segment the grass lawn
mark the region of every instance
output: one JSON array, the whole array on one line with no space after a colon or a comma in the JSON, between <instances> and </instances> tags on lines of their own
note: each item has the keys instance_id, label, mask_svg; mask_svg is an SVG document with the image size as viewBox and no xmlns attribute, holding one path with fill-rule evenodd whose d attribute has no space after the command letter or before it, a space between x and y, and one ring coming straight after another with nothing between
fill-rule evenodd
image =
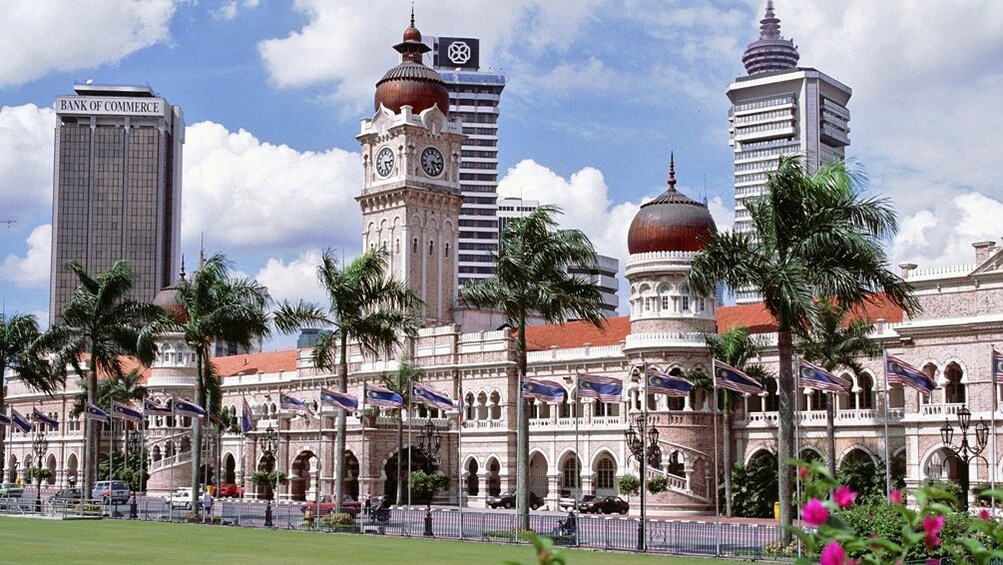
<instances>
[{"instance_id":1,"label":"grass lawn","mask_svg":"<svg viewBox=\"0 0 1003 565\"><path fill-rule=\"evenodd\" d=\"M510 561L535 564L532 547L469 542L424 540L367 535L335 534L180 524L167 524L113 520L91 521L57 521L11 518L0 518L0 563L36 564L102 563L173 563L191 565L204 562L275 565L285 563L397 563L405 565L433 564L500 564ZM578 551L566 551L570 565L582 565L614 562L618 565L641 565L658 563L664 565L716 565L730 561L695 558L670 558L662 556Z\"/></svg>"}]
</instances>

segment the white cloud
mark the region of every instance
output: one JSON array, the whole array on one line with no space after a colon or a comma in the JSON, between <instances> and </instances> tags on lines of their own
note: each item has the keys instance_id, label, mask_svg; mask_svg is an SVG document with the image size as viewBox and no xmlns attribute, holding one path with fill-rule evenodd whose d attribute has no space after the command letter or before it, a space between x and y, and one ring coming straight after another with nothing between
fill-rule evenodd
<instances>
[{"instance_id":1,"label":"white cloud","mask_svg":"<svg viewBox=\"0 0 1003 565\"><path fill-rule=\"evenodd\" d=\"M321 262L321 251L314 249L300 254L297 258L287 262L279 258L270 258L254 277L258 282L267 287L273 299L278 302L285 300L295 302L301 299L322 305L328 304L327 296L317 280L317 268Z\"/></svg>"},{"instance_id":2,"label":"white cloud","mask_svg":"<svg viewBox=\"0 0 1003 565\"><path fill-rule=\"evenodd\" d=\"M247 10L257 8L259 4L259 0L243 0L238 2L238 0L228 0L219 5L217 8L211 11L212 16L217 19L228 21L233 19L243 10Z\"/></svg>"},{"instance_id":3,"label":"white cloud","mask_svg":"<svg viewBox=\"0 0 1003 565\"><path fill-rule=\"evenodd\" d=\"M15 255L8 255L0 265L0 278L11 281L20 288L48 288L50 270L52 224L46 224L33 228L26 241L28 249L23 257Z\"/></svg>"},{"instance_id":4,"label":"white cloud","mask_svg":"<svg viewBox=\"0 0 1003 565\"><path fill-rule=\"evenodd\" d=\"M361 160L359 154L335 148L320 152L298 151L285 145L275 145L261 141L245 130L231 132L221 125L210 122L199 122L187 128L184 167L182 240L195 243L203 232L208 240L228 248L259 249L273 246L277 248L306 244L329 244L335 247L345 241L358 241L361 214L354 198L361 188Z\"/></svg>"},{"instance_id":5,"label":"white cloud","mask_svg":"<svg viewBox=\"0 0 1003 565\"><path fill-rule=\"evenodd\" d=\"M22 84L38 78L51 71L65 71L90 68L119 61L136 51L166 40L169 36L169 23L177 4L172 0L150 0L142 2L111 2L100 0L77 0L70 6L59 0L36 0L29 2L6 2L0 15L0 87Z\"/></svg>"},{"instance_id":6,"label":"white cloud","mask_svg":"<svg viewBox=\"0 0 1003 565\"><path fill-rule=\"evenodd\" d=\"M923 266L974 263L974 251L971 244L978 241L998 241L1000 235L999 218L1003 216L1003 201L975 192L968 192L932 209L923 209L903 219L900 230L892 243L892 253L896 258L917 263Z\"/></svg>"},{"instance_id":7,"label":"white cloud","mask_svg":"<svg viewBox=\"0 0 1003 565\"><path fill-rule=\"evenodd\" d=\"M708 208L714 220L718 232L730 231L734 222L734 209L729 208L725 205L723 200L719 195L707 201Z\"/></svg>"},{"instance_id":8,"label":"white cloud","mask_svg":"<svg viewBox=\"0 0 1003 565\"><path fill-rule=\"evenodd\" d=\"M0 202L2 206L0 220L15 220L23 223L31 214L49 211L52 198L52 189L55 113L51 108L40 108L31 103L21 106L0 108Z\"/></svg>"}]
</instances>

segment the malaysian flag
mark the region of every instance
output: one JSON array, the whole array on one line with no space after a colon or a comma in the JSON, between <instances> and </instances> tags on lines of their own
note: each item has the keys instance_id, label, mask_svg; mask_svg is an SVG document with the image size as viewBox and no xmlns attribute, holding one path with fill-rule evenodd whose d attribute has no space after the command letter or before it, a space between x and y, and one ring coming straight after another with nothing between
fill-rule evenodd
<instances>
[{"instance_id":1,"label":"malaysian flag","mask_svg":"<svg viewBox=\"0 0 1003 565\"><path fill-rule=\"evenodd\" d=\"M109 414L99 407L92 403L88 402L85 404L84 415L85 418L103 422L110 422L110 418Z\"/></svg>"},{"instance_id":2,"label":"malaysian flag","mask_svg":"<svg viewBox=\"0 0 1003 565\"><path fill-rule=\"evenodd\" d=\"M656 372L649 369L645 383L645 391L652 394L661 394L673 397L686 397L693 390L694 385L686 379L672 375Z\"/></svg>"},{"instance_id":3,"label":"malaysian flag","mask_svg":"<svg viewBox=\"0 0 1003 565\"><path fill-rule=\"evenodd\" d=\"M57 420L44 414L36 408L33 408L33 415L35 422L40 422L46 424L47 427L54 430L58 430L59 424Z\"/></svg>"},{"instance_id":4,"label":"malaysian flag","mask_svg":"<svg viewBox=\"0 0 1003 565\"><path fill-rule=\"evenodd\" d=\"M723 388L737 392L750 395L763 393L764 389L763 385L745 373L731 366L716 359L713 360L714 370L714 382L716 387Z\"/></svg>"},{"instance_id":5,"label":"malaysian flag","mask_svg":"<svg viewBox=\"0 0 1003 565\"><path fill-rule=\"evenodd\" d=\"M898 383L916 390L927 396L937 387L936 383L925 373L911 365L892 355L886 355L886 379L889 384Z\"/></svg>"},{"instance_id":6,"label":"malaysian flag","mask_svg":"<svg viewBox=\"0 0 1003 565\"><path fill-rule=\"evenodd\" d=\"M204 408L194 403L181 398L175 398L173 404L175 413L179 415L191 417L202 418L206 416L206 412Z\"/></svg>"},{"instance_id":7,"label":"malaysian flag","mask_svg":"<svg viewBox=\"0 0 1003 565\"><path fill-rule=\"evenodd\" d=\"M15 409L12 407L11 409L10 418L13 425L18 428L24 433L28 433L31 429L31 426L27 419Z\"/></svg>"},{"instance_id":8,"label":"malaysian flag","mask_svg":"<svg viewBox=\"0 0 1003 565\"><path fill-rule=\"evenodd\" d=\"M144 415L149 416L169 416L173 414L171 408L165 407L155 400L151 399L144 399L143 407Z\"/></svg>"},{"instance_id":9,"label":"malaysian flag","mask_svg":"<svg viewBox=\"0 0 1003 565\"><path fill-rule=\"evenodd\" d=\"M241 419L241 428L244 435L252 430L254 421L251 409L246 399L243 399L243 403Z\"/></svg>"},{"instance_id":10,"label":"malaysian flag","mask_svg":"<svg viewBox=\"0 0 1003 565\"><path fill-rule=\"evenodd\" d=\"M992 351L992 370L995 384L1003 384L1003 353L997 352L994 347Z\"/></svg>"},{"instance_id":11,"label":"malaysian flag","mask_svg":"<svg viewBox=\"0 0 1003 565\"><path fill-rule=\"evenodd\" d=\"M344 409L347 413L354 413L358 408L358 398L351 394L338 392L322 388L320 394L321 405Z\"/></svg>"},{"instance_id":12,"label":"malaysian flag","mask_svg":"<svg viewBox=\"0 0 1003 565\"><path fill-rule=\"evenodd\" d=\"M799 386L803 388L809 388L840 393L847 392L852 388L852 383L843 377L839 377L819 366L802 359L799 362Z\"/></svg>"},{"instance_id":13,"label":"malaysian flag","mask_svg":"<svg viewBox=\"0 0 1003 565\"><path fill-rule=\"evenodd\" d=\"M559 384L552 381L524 378L522 382L522 398L528 398L535 399L548 404L559 404L563 403L567 396L567 391Z\"/></svg>"},{"instance_id":14,"label":"malaysian flag","mask_svg":"<svg viewBox=\"0 0 1003 565\"><path fill-rule=\"evenodd\" d=\"M371 405L392 408L400 408L403 404L402 397L397 393L386 388L375 385L366 384L365 387L365 395L366 403Z\"/></svg>"},{"instance_id":15,"label":"malaysian flag","mask_svg":"<svg viewBox=\"0 0 1003 565\"><path fill-rule=\"evenodd\" d=\"M141 423L143 420L143 414L131 406L117 402L113 402L112 409L112 417L120 418L137 423Z\"/></svg>"},{"instance_id":16,"label":"malaysian flag","mask_svg":"<svg viewBox=\"0 0 1003 565\"><path fill-rule=\"evenodd\" d=\"M603 402L612 403L620 402L622 398L623 383L621 379L617 378L585 374L578 374L578 394L580 398L597 398Z\"/></svg>"},{"instance_id":17,"label":"malaysian flag","mask_svg":"<svg viewBox=\"0 0 1003 565\"><path fill-rule=\"evenodd\" d=\"M458 412L458 425L462 427L466 427L464 398L462 386L461 387L458 394L457 406Z\"/></svg>"},{"instance_id":18,"label":"malaysian flag","mask_svg":"<svg viewBox=\"0 0 1003 565\"><path fill-rule=\"evenodd\" d=\"M438 408L444 411L454 410L455 406L449 395L420 383L413 383L413 394L412 398L415 402Z\"/></svg>"},{"instance_id":19,"label":"malaysian flag","mask_svg":"<svg viewBox=\"0 0 1003 565\"><path fill-rule=\"evenodd\" d=\"M12 423L10 418L5 415L1 414L0 415L0 426L10 426Z\"/></svg>"},{"instance_id":20,"label":"malaysian flag","mask_svg":"<svg viewBox=\"0 0 1003 565\"><path fill-rule=\"evenodd\" d=\"M290 410L307 414L307 415L311 415L311 411L308 405L302 400L283 393L280 396L280 408L286 410Z\"/></svg>"}]
</instances>

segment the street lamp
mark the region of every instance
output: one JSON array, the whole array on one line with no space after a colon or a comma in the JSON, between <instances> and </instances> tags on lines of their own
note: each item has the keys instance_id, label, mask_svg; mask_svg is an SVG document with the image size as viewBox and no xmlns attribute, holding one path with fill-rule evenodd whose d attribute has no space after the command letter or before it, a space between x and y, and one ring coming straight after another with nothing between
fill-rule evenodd
<instances>
[{"instance_id":1,"label":"street lamp","mask_svg":"<svg viewBox=\"0 0 1003 565\"><path fill-rule=\"evenodd\" d=\"M32 434L31 445L35 458L37 487L36 512L41 513L42 508L40 491L43 474L43 466L42 461L47 450L48 444L46 429L46 425L37 421L37 419L33 419L32 424Z\"/></svg>"},{"instance_id":2,"label":"street lamp","mask_svg":"<svg viewBox=\"0 0 1003 565\"><path fill-rule=\"evenodd\" d=\"M636 416L636 431L633 423L629 423L629 427L625 432L625 440L631 456L639 462L640 472L640 503L641 507L637 546L643 552L646 548L646 535L645 531L646 517L646 480L647 466L658 467L661 463L662 454L658 444L659 431L653 426L648 426L646 412Z\"/></svg>"},{"instance_id":3,"label":"street lamp","mask_svg":"<svg viewBox=\"0 0 1003 565\"><path fill-rule=\"evenodd\" d=\"M270 424L266 430L262 439L261 449L263 454L267 461L267 472L271 473L274 469L275 461L275 456L278 446L278 433ZM270 484L271 495L267 497L265 515L265 527L269 528L273 527L272 516L272 497L274 493L275 484Z\"/></svg>"},{"instance_id":4,"label":"street lamp","mask_svg":"<svg viewBox=\"0 0 1003 565\"><path fill-rule=\"evenodd\" d=\"M988 462L981 454L985 449L988 441L989 428L981 418L975 427L975 445L970 444L968 438L968 431L971 420L971 411L964 405L957 413L958 422L961 432L961 444L956 448L952 442L954 431L947 418L944 424L940 429L941 438L945 446L960 463L959 477L962 493L959 502L960 510L968 511L969 471L969 465L972 460L979 459Z\"/></svg>"},{"instance_id":5,"label":"street lamp","mask_svg":"<svg viewBox=\"0 0 1003 565\"><path fill-rule=\"evenodd\" d=\"M439 449L441 448L442 436L439 430L433 423L431 419L427 419L423 430L420 431L417 439L418 443L417 448L425 455L426 469L428 476L432 474ZM429 496L427 503L424 524L424 536L433 537L431 506L431 496Z\"/></svg>"},{"instance_id":6,"label":"street lamp","mask_svg":"<svg viewBox=\"0 0 1003 565\"><path fill-rule=\"evenodd\" d=\"M143 480L142 472L143 466L141 456L142 458L143 440L141 430L126 430L126 461L131 454L134 461L140 461L138 480L140 487ZM130 494L130 519L138 519L138 511L136 497L136 491L133 487L136 476L130 472L131 479L129 482ZM126 467L130 467L127 462Z\"/></svg>"}]
</instances>

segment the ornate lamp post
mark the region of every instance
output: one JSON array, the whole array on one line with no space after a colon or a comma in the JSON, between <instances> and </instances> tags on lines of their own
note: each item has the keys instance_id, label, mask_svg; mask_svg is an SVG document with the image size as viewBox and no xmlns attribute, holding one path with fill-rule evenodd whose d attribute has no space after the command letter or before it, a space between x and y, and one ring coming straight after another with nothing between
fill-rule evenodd
<instances>
[{"instance_id":1,"label":"ornate lamp post","mask_svg":"<svg viewBox=\"0 0 1003 565\"><path fill-rule=\"evenodd\" d=\"M980 458L988 464L986 460L981 454L985 449L988 442L989 428L982 419L976 424L974 432L975 438L975 445L969 444L968 431L971 421L971 411L964 405L957 413L958 422L961 432L961 444L956 447L951 443L955 432L947 419L940 430L942 440L946 447L960 463L959 477L962 493L959 502L960 510L968 511L968 493L970 488L969 479L969 465L971 461Z\"/></svg>"},{"instance_id":2,"label":"ornate lamp post","mask_svg":"<svg viewBox=\"0 0 1003 565\"><path fill-rule=\"evenodd\" d=\"M653 426L648 426L646 412L636 416L636 430L633 423L630 423L628 428L625 432L625 439L630 455L639 462L640 472L640 517L637 547L643 552L646 548L646 480L647 466L658 467L661 462L661 451L658 445L659 431Z\"/></svg>"},{"instance_id":3,"label":"ornate lamp post","mask_svg":"<svg viewBox=\"0 0 1003 565\"><path fill-rule=\"evenodd\" d=\"M278 446L278 433L270 424L266 430L262 439L261 449L263 454L267 460L267 472L271 473L274 469L275 463L275 456ZM271 491L270 496L267 497L265 515L265 527L269 528L273 527L272 514L272 499L276 485L272 484L270 487Z\"/></svg>"},{"instance_id":4,"label":"ornate lamp post","mask_svg":"<svg viewBox=\"0 0 1003 565\"><path fill-rule=\"evenodd\" d=\"M32 434L31 445L35 458L37 488L36 507L36 512L41 513L42 508L40 492L43 475L43 459L48 447L46 424L32 420Z\"/></svg>"},{"instance_id":5,"label":"ornate lamp post","mask_svg":"<svg viewBox=\"0 0 1003 565\"><path fill-rule=\"evenodd\" d=\"M433 471L435 462L439 449L441 448L442 436L439 430L429 418L424 428L419 434L417 439L418 443L418 449L425 455L426 467L425 471L429 476ZM426 508L426 513L424 521L424 535L429 537L433 536L431 507L431 496L429 496Z\"/></svg>"},{"instance_id":6,"label":"ornate lamp post","mask_svg":"<svg viewBox=\"0 0 1003 565\"><path fill-rule=\"evenodd\" d=\"M129 480L130 494L130 519L138 519L138 511L136 497L136 490L133 486L136 479L141 484L143 480L142 471L143 467L142 460L143 439L141 430L127 430L126 434L126 446L127 462L130 455L134 461L140 461L140 471L137 479L133 476L133 480Z\"/></svg>"}]
</instances>

